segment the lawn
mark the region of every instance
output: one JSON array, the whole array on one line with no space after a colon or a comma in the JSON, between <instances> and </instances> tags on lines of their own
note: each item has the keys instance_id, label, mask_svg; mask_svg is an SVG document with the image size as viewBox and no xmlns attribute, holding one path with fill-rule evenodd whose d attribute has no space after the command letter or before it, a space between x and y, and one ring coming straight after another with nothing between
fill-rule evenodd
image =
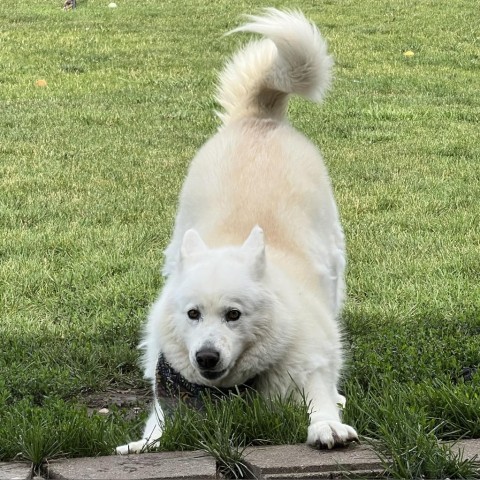
<instances>
[{"instance_id":1,"label":"lawn","mask_svg":"<svg viewBox=\"0 0 480 480\"><path fill-rule=\"evenodd\" d=\"M177 197L188 163L198 148L220 125L213 112L216 74L230 54L249 37L221 35L238 24L242 13L253 13L273 2L118 0L118 8L108 8L108 0L78 0L75 11L63 11L61 0L1 0L0 11L0 459L25 458L36 464L59 455L102 455L139 434L145 417L130 405L113 407L102 417L92 399L109 398L114 391L144 392L136 347L143 320L162 283L160 268L174 220ZM470 0L409 0L309 1L273 3L274 7L297 7L318 24L336 59L334 87L321 107L297 98L290 103L289 120L321 148L331 175L349 246L348 299L343 315L348 363L342 387L348 398L345 415L367 442L375 442L383 455L394 455L390 474L399 477L449 477L473 475L469 467L436 440L480 437L480 264L480 99L480 43L477 5ZM270 407L259 401L247 412L233 400L231 410L214 413L188 439L179 414L171 421L163 448L203 446L211 451L219 434L229 450L232 436L240 444L257 439L279 442L302 441L306 428L304 411L287 403ZM266 413L268 408L279 409L280 423ZM258 432L248 418L257 418ZM241 417L248 427L237 426Z\"/></svg>"}]
</instances>

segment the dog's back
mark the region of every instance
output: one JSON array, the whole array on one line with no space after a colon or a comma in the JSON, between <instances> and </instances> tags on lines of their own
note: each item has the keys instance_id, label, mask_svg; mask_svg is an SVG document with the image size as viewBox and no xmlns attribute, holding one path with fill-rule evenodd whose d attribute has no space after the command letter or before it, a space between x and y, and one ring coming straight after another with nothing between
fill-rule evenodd
<instances>
[{"instance_id":1,"label":"dog's back","mask_svg":"<svg viewBox=\"0 0 480 480\"><path fill-rule=\"evenodd\" d=\"M263 16L250 18L250 22L233 32L258 32L269 38L251 42L234 56L220 75L217 98L224 111L218 114L224 123L219 132L202 147L193 161L183 187L174 236L166 254L165 274L169 273L176 263L183 234L188 228L195 228L210 247L241 244L256 223L264 229L270 255L280 252L283 258L286 251L298 275L305 281L316 281L331 302L334 311L338 312L343 296L344 243L343 236L326 169L318 151L306 138L287 123L285 116L289 96L294 93L320 102L330 84L332 59L318 30L299 13L285 12L271 9ZM339 280L332 285L331 276Z\"/></svg>"}]
</instances>

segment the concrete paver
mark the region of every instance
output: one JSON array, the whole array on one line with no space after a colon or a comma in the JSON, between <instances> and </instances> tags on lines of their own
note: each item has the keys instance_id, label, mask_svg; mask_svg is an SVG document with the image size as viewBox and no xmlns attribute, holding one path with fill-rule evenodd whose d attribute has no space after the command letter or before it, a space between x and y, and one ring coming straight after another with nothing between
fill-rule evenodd
<instances>
[{"instance_id":1,"label":"concrete paver","mask_svg":"<svg viewBox=\"0 0 480 480\"><path fill-rule=\"evenodd\" d=\"M244 452L244 459L256 478L263 480L279 480L335 478L347 478L349 471L354 478L364 477L371 478L381 476L384 471L376 453L367 445L352 444L348 448L331 450L317 450L303 444L299 445L264 446L247 448ZM197 480L218 478L215 460L204 452L165 452L136 455L54 460L48 463L43 471L53 480L151 480L182 479ZM0 480L28 480L32 479L30 465L23 463L0 463ZM453 451L462 451L464 459L476 459L480 463L480 439L459 441L453 447Z\"/></svg>"},{"instance_id":2,"label":"concrete paver","mask_svg":"<svg viewBox=\"0 0 480 480\"><path fill-rule=\"evenodd\" d=\"M301 478L314 478L331 477L333 473L341 474L347 471L355 472L357 476L378 476L384 471L376 454L369 446L351 444L348 448L331 450L316 450L304 444L299 445L285 445L247 448L244 454L245 460L252 465L256 474L266 479Z\"/></svg>"},{"instance_id":3,"label":"concrete paver","mask_svg":"<svg viewBox=\"0 0 480 480\"><path fill-rule=\"evenodd\" d=\"M480 464L480 437L479 439L475 439L461 440L455 443L452 448L453 451L459 452L463 453L463 458L466 459L473 460Z\"/></svg>"},{"instance_id":4,"label":"concrete paver","mask_svg":"<svg viewBox=\"0 0 480 480\"><path fill-rule=\"evenodd\" d=\"M17 462L0 462L0 480L30 480L32 477L32 469L30 464Z\"/></svg>"},{"instance_id":5,"label":"concrete paver","mask_svg":"<svg viewBox=\"0 0 480 480\"><path fill-rule=\"evenodd\" d=\"M57 480L153 480L176 479L187 479L195 480L216 478L216 463L214 459L203 452L191 451L189 452L171 452L149 453L137 455L113 456L90 458L64 459L50 462L47 467L49 478Z\"/></svg>"},{"instance_id":6,"label":"concrete paver","mask_svg":"<svg viewBox=\"0 0 480 480\"><path fill-rule=\"evenodd\" d=\"M382 476L382 472L357 470L351 474L339 471L337 472L315 472L293 473L289 473L267 474L257 478L264 480L319 480L324 479L335 480L360 479L364 478L369 480L378 479L385 479L386 477Z\"/></svg>"}]
</instances>

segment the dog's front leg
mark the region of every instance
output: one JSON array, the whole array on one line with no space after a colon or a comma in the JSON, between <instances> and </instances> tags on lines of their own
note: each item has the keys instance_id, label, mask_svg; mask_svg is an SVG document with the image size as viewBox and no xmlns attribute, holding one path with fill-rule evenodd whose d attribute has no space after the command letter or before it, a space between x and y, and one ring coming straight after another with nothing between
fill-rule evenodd
<instances>
[{"instance_id":1,"label":"dog's front leg","mask_svg":"<svg viewBox=\"0 0 480 480\"><path fill-rule=\"evenodd\" d=\"M310 423L308 431L307 443L318 448L333 448L337 446L344 446L353 441L358 440L357 432L350 426L342 423L340 416L340 407L345 403L345 398L338 394L336 386L327 380L321 371L315 371L311 375L305 388L305 392L309 406L309 411Z\"/></svg>"},{"instance_id":2,"label":"dog's front leg","mask_svg":"<svg viewBox=\"0 0 480 480\"><path fill-rule=\"evenodd\" d=\"M150 415L146 423L144 431L143 438L137 441L134 441L116 448L116 454L123 455L133 453L141 453L149 449L158 447L160 438L163 432L163 428L164 416L163 411L156 399Z\"/></svg>"}]
</instances>

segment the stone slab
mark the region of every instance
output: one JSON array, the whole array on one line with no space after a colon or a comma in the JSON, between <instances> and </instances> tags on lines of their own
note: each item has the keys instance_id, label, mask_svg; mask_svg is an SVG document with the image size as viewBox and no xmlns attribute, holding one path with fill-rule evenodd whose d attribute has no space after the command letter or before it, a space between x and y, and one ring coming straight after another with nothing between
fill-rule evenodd
<instances>
[{"instance_id":1,"label":"stone slab","mask_svg":"<svg viewBox=\"0 0 480 480\"><path fill-rule=\"evenodd\" d=\"M261 478L261 480L311 480L318 479L316 480L327 479L331 480L366 479L372 480L375 479L385 479L384 471L358 470L351 474L339 472L317 472L291 473L267 474L256 478Z\"/></svg>"},{"instance_id":2,"label":"stone slab","mask_svg":"<svg viewBox=\"0 0 480 480\"><path fill-rule=\"evenodd\" d=\"M454 452L460 452L463 454L463 458L467 460L472 460L480 464L480 439L470 439L466 440L461 440L457 442L451 447Z\"/></svg>"},{"instance_id":3,"label":"stone slab","mask_svg":"<svg viewBox=\"0 0 480 480\"><path fill-rule=\"evenodd\" d=\"M353 478L374 478L382 475L384 471L375 452L367 445L352 444L348 448L331 450L317 450L302 444L294 445L251 447L244 450L244 458L256 478L267 480L279 480L335 478L348 478L347 472L351 472ZM167 452L136 455L56 460L48 463L45 469L52 480L148 480L185 479L196 480L217 478L216 463L214 459L203 452ZM30 465L22 463L0 463L0 480L28 480L32 479ZM452 448L454 452L461 451L464 459L475 460L480 463L480 439L457 441Z\"/></svg>"},{"instance_id":4,"label":"stone slab","mask_svg":"<svg viewBox=\"0 0 480 480\"><path fill-rule=\"evenodd\" d=\"M284 445L248 448L244 453L245 460L254 467L255 471L266 478L308 478L307 474L312 477L330 476L333 472L341 474L347 471L356 472L367 472L371 476L375 476L384 472L378 457L370 447L361 445L353 444L346 448L330 450L318 450L302 444L300 445ZM303 477L299 477L300 473Z\"/></svg>"},{"instance_id":5,"label":"stone slab","mask_svg":"<svg viewBox=\"0 0 480 480\"><path fill-rule=\"evenodd\" d=\"M32 477L32 468L30 464L17 462L10 462L6 463L0 462L0 480L30 480Z\"/></svg>"},{"instance_id":6,"label":"stone slab","mask_svg":"<svg viewBox=\"0 0 480 480\"><path fill-rule=\"evenodd\" d=\"M52 461L47 465L48 477L55 480L151 480L182 479L199 480L216 478L216 463L214 459L203 452L195 451L187 452L172 452L146 453L137 455L111 456L91 458L65 459Z\"/></svg>"}]
</instances>

